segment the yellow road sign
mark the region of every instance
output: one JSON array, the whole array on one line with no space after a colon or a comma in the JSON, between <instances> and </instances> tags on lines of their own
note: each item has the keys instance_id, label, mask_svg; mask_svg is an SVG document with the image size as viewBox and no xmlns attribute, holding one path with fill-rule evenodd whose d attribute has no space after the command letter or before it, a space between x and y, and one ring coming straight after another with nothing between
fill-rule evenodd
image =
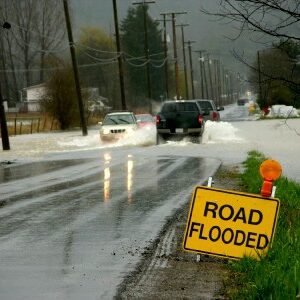
<instances>
[{"instance_id":1,"label":"yellow road sign","mask_svg":"<svg viewBox=\"0 0 300 300\"><path fill-rule=\"evenodd\" d=\"M188 251L213 255L230 258L240 258L247 256L258 258L266 253L271 244L275 229L280 204L278 199L265 198L258 195L212 188L197 186L195 189L192 200L187 224L185 234L183 248Z\"/></svg>"}]
</instances>

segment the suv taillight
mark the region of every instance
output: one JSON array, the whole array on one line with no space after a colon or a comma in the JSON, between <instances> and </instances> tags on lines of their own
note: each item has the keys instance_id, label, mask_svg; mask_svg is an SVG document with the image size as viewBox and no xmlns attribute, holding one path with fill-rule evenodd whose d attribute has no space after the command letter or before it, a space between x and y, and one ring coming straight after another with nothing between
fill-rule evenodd
<instances>
[{"instance_id":1,"label":"suv taillight","mask_svg":"<svg viewBox=\"0 0 300 300\"><path fill-rule=\"evenodd\" d=\"M219 120L218 119L218 113L214 111L213 111L212 115L212 119L215 121Z\"/></svg>"},{"instance_id":2,"label":"suv taillight","mask_svg":"<svg viewBox=\"0 0 300 300\"><path fill-rule=\"evenodd\" d=\"M203 116L202 115L198 115L198 123L202 125L203 121Z\"/></svg>"},{"instance_id":3,"label":"suv taillight","mask_svg":"<svg viewBox=\"0 0 300 300\"><path fill-rule=\"evenodd\" d=\"M159 125L161 121L161 117L158 115L156 115L156 125Z\"/></svg>"}]
</instances>

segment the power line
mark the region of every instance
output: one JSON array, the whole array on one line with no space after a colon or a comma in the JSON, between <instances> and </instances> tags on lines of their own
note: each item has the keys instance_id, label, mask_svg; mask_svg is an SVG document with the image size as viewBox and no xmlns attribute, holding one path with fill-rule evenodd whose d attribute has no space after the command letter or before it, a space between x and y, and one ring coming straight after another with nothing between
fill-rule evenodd
<instances>
[{"instance_id":1,"label":"power line","mask_svg":"<svg viewBox=\"0 0 300 300\"><path fill-rule=\"evenodd\" d=\"M37 35L41 37L44 37L49 38L54 41L60 42L63 40L61 39L57 39L59 38L49 35L41 34L41 33L34 30L25 28L13 22L9 21L10 24L14 26L10 27L13 29L15 27L16 27L27 32L31 32L36 34ZM2 20L0 20L0 23L5 22Z\"/></svg>"},{"instance_id":2,"label":"power line","mask_svg":"<svg viewBox=\"0 0 300 300\"><path fill-rule=\"evenodd\" d=\"M23 42L23 46L25 45L27 47L33 49L38 52L45 53L61 53L69 49L70 46L67 46L67 47L55 50L54 49L50 50L52 49L43 50L45 49L40 49L34 46L33 46L30 44Z\"/></svg>"},{"instance_id":3,"label":"power line","mask_svg":"<svg viewBox=\"0 0 300 300\"><path fill-rule=\"evenodd\" d=\"M66 68L64 67L52 67L50 68L42 68L22 69L0 69L0 73L4 73L4 72L8 73L12 73L14 72L18 73L27 72L38 72L41 70L48 71L52 71ZM114 61L107 61L99 62L95 63L85 64L78 65L78 68L85 68L99 66L113 64L117 63L117 62L116 58ZM145 66L146 63L150 63L153 61L158 62L162 62L164 66L165 61L164 59L160 60L151 60L145 61L140 65L130 63L130 60L126 59L124 61L136 67ZM155 67L154 63L153 66Z\"/></svg>"},{"instance_id":4,"label":"power line","mask_svg":"<svg viewBox=\"0 0 300 300\"><path fill-rule=\"evenodd\" d=\"M98 48L94 48L83 44L77 43L76 44L77 46L83 48L84 48L95 51L96 52L104 53L113 54L119 54L122 52L112 51L102 50Z\"/></svg>"},{"instance_id":5,"label":"power line","mask_svg":"<svg viewBox=\"0 0 300 300\"><path fill-rule=\"evenodd\" d=\"M168 58L165 58L162 63L163 64L157 65L156 65L152 63L150 64L155 68L160 68L166 65L168 60Z\"/></svg>"},{"instance_id":6,"label":"power line","mask_svg":"<svg viewBox=\"0 0 300 300\"><path fill-rule=\"evenodd\" d=\"M90 58L100 62L111 62L109 61L113 62L117 60L121 55L122 54L120 54L113 58L106 58L108 59L103 58L99 58L89 54L90 53L84 52L83 53L83 54Z\"/></svg>"},{"instance_id":7,"label":"power line","mask_svg":"<svg viewBox=\"0 0 300 300\"><path fill-rule=\"evenodd\" d=\"M136 64L134 64L130 62L125 60L129 65L136 67L143 67L147 65L148 65L149 61L150 60L147 60L144 62L138 65Z\"/></svg>"}]
</instances>

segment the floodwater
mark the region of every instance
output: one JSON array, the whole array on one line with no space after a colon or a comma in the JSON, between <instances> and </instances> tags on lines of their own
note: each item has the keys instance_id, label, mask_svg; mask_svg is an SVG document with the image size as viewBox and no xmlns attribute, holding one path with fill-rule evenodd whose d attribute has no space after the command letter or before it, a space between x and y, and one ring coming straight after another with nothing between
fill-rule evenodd
<instances>
[{"instance_id":1,"label":"floodwater","mask_svg":"<svg viewBox=\"0 0 300 300\"><path fill-rule=\"evenodd\" d=\"M20 165L8 165L0 169L0 283L1 299L111 299L114 295L118 285L134 267L141 258L144 250L156 237L168 217L185 202L189 201L194 185L203 183L219 166L219 160L192 157L171 156L151 157L127 154L115 161L113 152L105 152L97 159L93 158L43 161Z\"/></svg>"},{"instance_id":2,"label":"floodwater","mask_svg":"<svg viewBox=\"0 0 300 300\"><path fill-rule=\"evenodd\" d=\"M0 163L0 299L111 299L114 295L117 287L142 257L143 252L157 236L168 217L173 215L177 209L190 200L191 194L196 184L201 184L216 171L221 162L227 165L236 165L245 160L248 151L253 150L261 151L282 164L285 175L300 182L298 153L300 148L299 136L300 128L299 118L287 121L275 120L252 122L226 122L249 118L247 108L234 105L221 112L222 122L207 122L202 144L194 144L185 139L179 142L170 142L157 146L153 143L153 132L140 132L129 140L107 145L100 144L98 128L90 129L88 137L82 137L81 131L16 136L11 138L11 151L1 152Z\"/></svg>"}]
</instances>

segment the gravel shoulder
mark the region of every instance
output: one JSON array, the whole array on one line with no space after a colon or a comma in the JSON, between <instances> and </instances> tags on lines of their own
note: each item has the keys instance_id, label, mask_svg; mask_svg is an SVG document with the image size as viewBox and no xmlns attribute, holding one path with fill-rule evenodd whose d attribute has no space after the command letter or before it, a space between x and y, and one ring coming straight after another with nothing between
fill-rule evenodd
<instances>
[{"instance_id":1,"label":"gravel shoulder","mask_svg":"<svg viewBox=\"0 0 300 300\"><path fill-rule=\"evenodd\" d=\"M116 299L220 299L227 299L226 294L225 283L228 279L230 275L226 267L227 260L205 255L197 256L196 254L183 251L182 244L190 203L188 203L177 211L173 218L169 219L159 236L147 250L143 254L144 257L133 273L129 275L119 287L116 297ZM221 166L213 178L215 183L214 187L226 189L236 190L240 188L239 180L236 175L239 170L239 166L235 166L227 167Z\"/></svg>"}]
</instances>

